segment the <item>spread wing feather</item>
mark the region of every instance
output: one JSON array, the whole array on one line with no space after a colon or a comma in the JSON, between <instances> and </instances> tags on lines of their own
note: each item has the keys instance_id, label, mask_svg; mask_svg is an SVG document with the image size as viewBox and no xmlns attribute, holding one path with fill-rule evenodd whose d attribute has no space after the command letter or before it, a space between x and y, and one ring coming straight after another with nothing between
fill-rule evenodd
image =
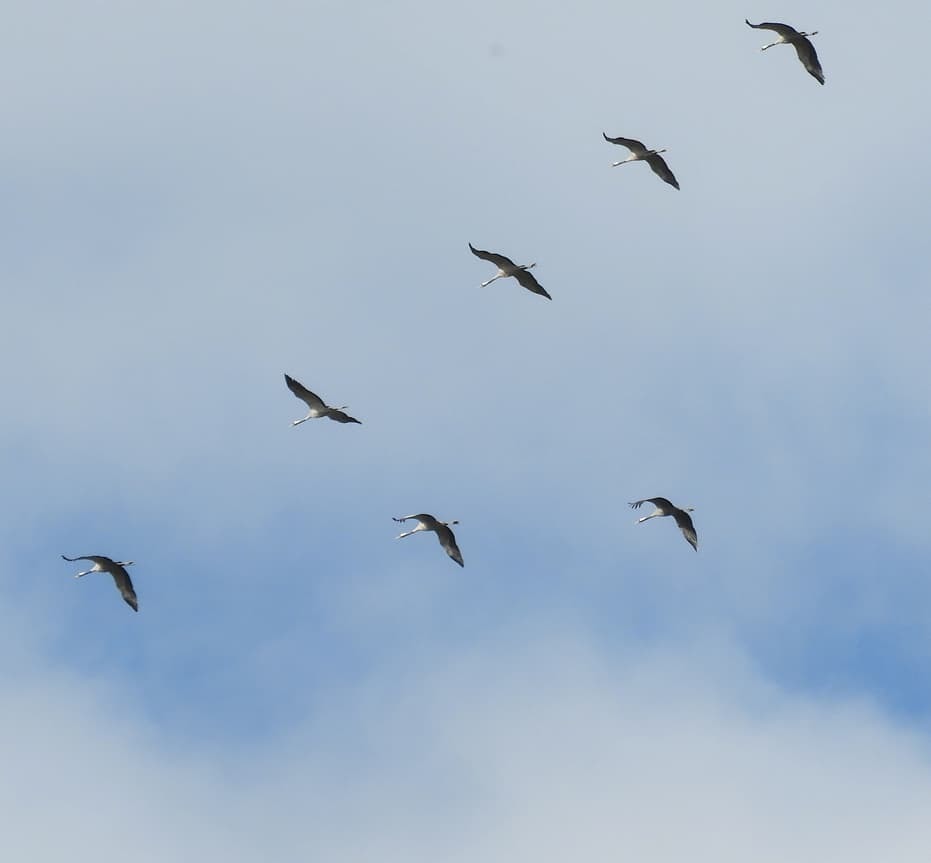
<instances>
[{"instance_id":1,"label":"spread wing feather","mask_svg":"<svg viewBox=\"0 0 931 863\"><path fill-rule=\"evenodd\" d=\"M693 548L694 550L698 551L698 544L697 535L690 514L684 510L676 509L673 514L677 525L685 538Z\"/></svg>"},{"instance_id":2,"label":"spread wing feather","mask_svg":"<svg viewBox=\"0 0 931 863\"><path fill-rule=\"evenodd\" d=\"M120 593L125 602L135 611L138 612L138 601L130 576L124 567L116 564L109 570Z\"/></svg>"},{"instance_id":3,"label":"spread wing feather","mask_svg":"<svg viewBox=\"0 0 931 863\"><path fill-rule=\"evenodd\" d=\"M436 529L436 533L440 543L449 557L462 567L464 567L463 559L452 531L448 526L440 525Z\"/></svg>"},{"instance_id":4,"label":"spread wing feather","mask_svg":"<svg viewBox=\"0 0 931 863\"><path fill-rule=\"evenodd\" d=\"M504 270L515 267L515 264L510 259L503 255L474 248L469 242L469 248L475 256L493 263L501 269Z\"/></svg>"},{"instance_id":5,"label":"spread wing feather","mask_svg":"<svg viewBox=\"0 0 931 863\"><path fill-rule=\"evenodd\" d=\"M639 508L644 503L652 503L657 507L664 510L670 510L674 509L674 505L667 499L662 497L657 497L655 498L638 500L629 504L632 508Z\"/></svg>"},{"instance_id":6,"label":"spread wing feather","mask_svg":"<svg viewBox=\"0 0 931 863\"><path fill-rule=\"evenodd\" d=\"M785 24L769 22L763 22L759 24L753 24L747 19L744 20L751 28L758 29L770 29L786 39L798 34L797 30L790 26Z\"/></svg>"},{"instance_id":7,"label":"spread wing feather","mask_svg":"<svg viewBox=\"0 0 931 863\"><path fill-rule=\"evenodd\" d=\"M622 137L609 137L606 133L602 133L605 140L611 143L623 146L634 152L644 152L646 149L643 143L635 139L629 139Z\"/></svg>"},{"instance_id":8,"label":"spread wing feather","mask_svg":"<svg viewBox=\"0 0 931 863\"><path fill-rule=\"evenodd\" d=\"M327 406L317 395L309 390L296 380L285 373L286 384L290 391L298 398L306 403L310 409L321 411L325 410Z\"/></svg>"},{"instance_id":9,"label":"spread wing feather","mask_svg":"<svg viewBox=\"0 0 931 863\"><path fill-rule=\"evenodd\" d=\"M820 84L824 85L825 81L825 77L813 44L806 38L803 37L793 42L799 59L805 68Z\"/></svg>"},{"instance_id":10,"label":"spread wing feather","mask_svg":"<svg viewBox=\"0 0 931 863\"><path fill-rule=\"evenodd\" d=\"M533 293L544 296L548 299L552 299L546 290L538 282L532 272L527 269L518 269L513 274L514 278L524 287Z\"/></svg>"},{"instance_id":11,"label":"spread wing feather","mask_svg":"<svg viewBox=\"0 0 931 863\"><path fill-rule=\"evenodd\" d=\"M667 183L677 189L681 188L676 178L661 155L653 154L646 159L652 171Z\"/></svg>"}]
</instances>

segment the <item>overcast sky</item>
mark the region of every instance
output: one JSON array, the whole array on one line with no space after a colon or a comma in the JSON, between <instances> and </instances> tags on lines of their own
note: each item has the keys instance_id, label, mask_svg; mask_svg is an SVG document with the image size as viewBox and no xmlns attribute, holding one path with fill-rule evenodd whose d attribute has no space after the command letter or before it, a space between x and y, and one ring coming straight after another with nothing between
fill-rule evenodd
<instances>
[{"instance_id":1,"label":"overcast sky","mask_svg":"<svg viewBox=\"0 0 931 863\"><path fill-rule=\"evenodd\" d=\"M931 843L931 538L927 529L931 479L931 203L928 4L783 3L779 6L605 3L116 2L10 4L0 39L0 274L3 290L0 559L0 725L5 743L1 847L12 860L166 861L567 861L926 861ZM61 554L130 558L141 611L131 613L105 574L75 581ZM827 85L810 78L788 45L759 52L775 34L747 28L744 17L813 30ZM398 541L391 517L424 511L453 520L466 568L458 569L429 534ZM638 525L626 502L659 494L694 508L698 555L667 518ZM468 242L535 266L552 303L505 279L479 289L495 268L469 254ZM627 152L602 140L602 132L662 147L682 191L666 186L643 164L609 167ZM288 425L306 410L284 387L286 372L363 422Z\"/></svg>"}]
</instances>

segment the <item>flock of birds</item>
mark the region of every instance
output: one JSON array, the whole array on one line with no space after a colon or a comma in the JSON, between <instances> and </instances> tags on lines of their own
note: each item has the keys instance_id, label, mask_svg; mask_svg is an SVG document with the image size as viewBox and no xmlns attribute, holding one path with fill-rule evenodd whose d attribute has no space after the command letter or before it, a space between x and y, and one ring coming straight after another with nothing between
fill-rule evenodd
<instances>
[{"instance_id":1,"label":"flock of birds","mask_svg":"<svg viewBox=\"0 0 931 863\"><path fill-rule=\"evenodd\" d=\"M825 77L815 49L809 38L819 31L801 32L786 24L767 22L756 24L744 19L750 28L770 30L777 34L777 40L761 47L764 51L779 44L792 44L805 69L821 84L825 84ZM480 285L486 287L501 278L513 277L523 287L534 294L553 299L530 271L536 263L518 265L502 254L477 249L469 243L472 254L495 265L498 272ZM134 611L138 611L138 598L126 567L132 565L133 561L116 561L100 554L73 557L61 556L65 561L90 561L94 566L75 575L79 578L94 572L110 573L123 599ZM403 523L414 520L417 526L398 535L400 539L422 532L434 532L447 555L462 568L464 561L451 527L459 521L443 522L426 512L393 518L394 522ZM343 424L362 424L359 420L345 413L347 406L332 407L294 378L284 374L286 385L293 395L305 403L308 409L307 415L292 422L293 427L312 419L327 418ZM612 163L613 167L644 160L662 180L678 190L680 186L675 176L661 155L666 149L649 149L639 140L622 137L610 137L603 132L606 141L626 148L631 152L625 159ZM637 524L658 517L672 517L685 539L694 550L698 551L698 537L691 517L692 507L680 508L663 496L632 501L629 506L637 510L647 502L654 506L653 512L638 519Z\"/></svg>"}]
</instances>

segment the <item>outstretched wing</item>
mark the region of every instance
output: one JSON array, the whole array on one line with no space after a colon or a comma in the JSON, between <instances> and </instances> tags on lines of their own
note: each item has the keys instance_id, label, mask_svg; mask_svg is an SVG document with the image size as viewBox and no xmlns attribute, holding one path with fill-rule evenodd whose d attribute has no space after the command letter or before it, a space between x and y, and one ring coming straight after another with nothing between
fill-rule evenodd
<instances>
[{"instance_id":1,"label":"outstretched wing","mask_svg":"<svg viewBox=\"0 0 931 863\"><path fill-rule=\"evenodd\" d=\"M517 269L512 275L521 285L533 293L541 295L551 300L551 296L548 293L539 283L529 269Z\"/></svg>"},{"instance_id":2,"label":"outstretched wing","mask_svg":"<svg viewBox=\"0 0 931 863\"><path fill-rule=\"evenodd\" d=\"M360 424L362 422L337 409L331 409L328 414L329 418L340 423L353 423Z\"/></svg>"},{"instance_id":3,"label":"outstretched wing","mask_svg":"<svg viewBox=\"0 0 931 863\"><path fill-rule=\"evenodd\" d=\"M775 32L788 40L799 32L789 25L779 23L765 22L758 24L753 24L746 18L745 23L752 28L757 29L767 29Z\"/></svg>"},{"instance_id":4,"label":"outstretched wing","mask_svg":"<svg viewBox=\"0 0 931 863\"><path fill-rule=\"evenodd\" d=\"M435 530L440 543L449 557L462 567L464 567L463 559L452 531L448 526L443 525L439 525Z\"/></svg>"},{"instance_id":5,"label":"outstretched wing","mask_svg":"<svg viewBox=\"0 0 931 863\"><path fill-rule=\"evenodd\" d=\"M634 139L629 139L622 137L610 137L603 133L603 136L605 140L611 143L623 146L635 153L640 152L644 152L646 149L643 143Z\"/></svg>"},{"instance_id":6,"label":"outstretched wing","mask_svg":"<svg viewBox=\"0 0 931 863\"><path fill-rule=\"evenodd\" d=\"M667 499L662 497L656 497L658 498L644 499L629 503L632 508L638 508L645 503L651 503L660 509L669 510L674 509L674 505Z\"/></svg>"},{"instance_id":7,"label":"outstretched wing","mask_svg":"<svg viewBox=\"0 0 931 863\"><path fill-rule=\"evenodd\" d=\"M475 256L493 263L501 269L515 268L515 263L505 256L495 253L477 249L469 243L469 248Z\"/></svg>"},{"instance_id":8,"label":"outstretched wing","mask_svg":"<svg viewBox=\"0 0 931 863\"><path fill-rule=\"evenodd\" d=\"M820 84L824 85L825 79L816 51L810 40L805 37L801 37L793 42L799 59L805 68Z\"/></svg>"},{"instance_id":9,"label":"outstretched wing","mask_svg":"<svg viewBox=\"0 0 931 863\"><path fill-rule=\"evenodd\" d=\"M646 160L653 171L656 174L667 183L673 186L674 188L679 189L679 184L674 175L661 155L657 154L652 154Z\"/></svg>"},{"instance_id":10,"label":"outstretched wing","mask_svg":"<svg viewBox=\"0 0 931 863\"><path fill-rule=\"evenodd\" d=\"M685 538L696 552L698 547L697 535L690 514L683 510L676 508L673 513L677 525Z\"/></svg>"},{"instance_id":11,"label":"outstretched wing","mask_svg":"<svg viewBox=\"0 0 931 863\"><path fill-rule=\"evenodd\" d=\"M310 409L315 410L322 411L326 409L325 403L315 394L303 386L300 382L285 374L286 383L290 391L298 398L306 403Z\"/></svg>"},{"instance_id":12,"label":"outstretched wing","mask_svg":"<svg viewBox=\"0 0 931 863\"><path fill-rule=\"evenodd\" d=\"M411 519L429 523L430 522L435 522L436 520L431 514L420 513L422 514L414 514L402 517L392 517L394 521L401 523Z\"/></svg>"},{"instance_id":13,"label":"outstretched wing","mask_svg":"<svg viewBox=\"0 0 931 863\"><path fill-rule=\"evenodd\" d=\"M79 561L84 560L90 561L96 563L102 559L98 556L90 556L68 557L62 554L61 557L65 560L71 562Z\"/></svg>"},{"instance_id":14,"label":"outstretched wing","mask_svg":"<svg viewBox=\"0 0 931 863\"><path fill-rule=\"evenodd\" d=\"M120 593L124 600L134 611L138 612L138 604L137 597L132 582L128 573L123 566L113 563L109 570Z\"/></svg>"}]
</instances>

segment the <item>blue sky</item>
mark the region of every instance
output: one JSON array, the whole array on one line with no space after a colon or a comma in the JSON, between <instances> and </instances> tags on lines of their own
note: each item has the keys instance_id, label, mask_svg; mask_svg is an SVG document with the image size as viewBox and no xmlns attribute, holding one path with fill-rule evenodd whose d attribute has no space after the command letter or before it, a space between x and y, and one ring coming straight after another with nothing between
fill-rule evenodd
<instances>
[{"instance_id":1,"label":"blue sky","mask_svg":"<svg viewBox=\"0 0 931 863\"><path fill-rule=\"evenodd\" d=\"M422 3L38 3L9 10L0 56L4 315L0 612L1 714L9 746L5 841L18 859L57 860L77 846L105 863L134 848L135 860L559 860L614 855L645 860L925 860L930 841L929 554L929 216L928 7L907 2L860 12L838 2L672 9L631 4ZM813 29L828 83L818 87L787 46L759 53L769 34L746 28L744 17ZM74 581L60 553L131 558L141 613L132 615L104 575ZM423 511L457 520L463 571L426 535L395 542L393 516ZM668 518L638 526L626 501L659 494L693 507L701 550L695 555ZM504 280L478 288L495 271L469 254L468 243L535 264L551 304ZM662 147L683 188L676 193L642 165L608 167L625 152L602 141L603 131ZM289 429L304 408L284 387L285 371L364 422L360 427L317 421Z\"/></svg>"}]
</instances>

